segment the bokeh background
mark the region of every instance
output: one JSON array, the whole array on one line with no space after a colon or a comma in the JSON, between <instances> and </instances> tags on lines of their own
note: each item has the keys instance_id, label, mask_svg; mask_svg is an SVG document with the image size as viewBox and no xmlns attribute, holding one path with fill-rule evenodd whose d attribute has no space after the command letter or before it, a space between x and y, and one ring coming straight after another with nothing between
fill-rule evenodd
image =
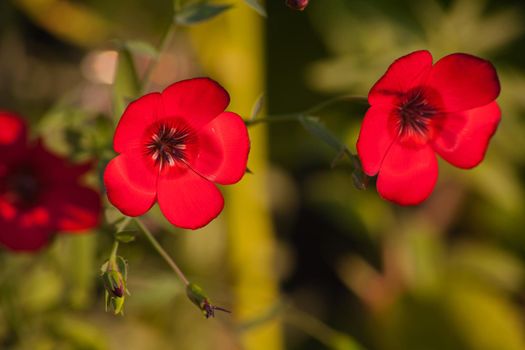
<instances>
[{"instance_id":1,"label":"bokeh background","mask_svg":"<svg viewBox=\"0 0 525 350\"><path fill-rule=\"evenodd\" d=\"M214 302L234 311L207 321L187 299L179 281L141 235L118 251L129 261L129 290L124 317L104 312L104 296L98 270L110 253L116 212L106 202L103 227L83 235L59 235L48 248L37 254L16 254L0 249L0 349L239 349L516 350L525 349L525 3L521 0L312 0L305 12L293 12L280 0L267 0L268 19L263 18L240 0L230 0L234 7L206 23L172 29L173 9L172 0L0 0L0 109L15 111L29 119L34 137L41 136L49 147L75 161L96 157L100 166L85 181L103 191L99 176L111 155L111 137L124 104L144 92L159 90L177 80L207 74L228 88L232 101L230 109L248 117L261 93L267 102L259 117L303 111L334 96L352 94L364 96L393 60L416 49L429 49L436 59L453 52L467 52L491 60L497 68L502 86L502 121L482 165L468 172L440 162L440 179L432 196L421 206L404 208L379 199L372 181L368 190L360 191L353 186L351 162L344 159L332 164L338 153L296 121L258 124L250 127L252 146L248 175L237 185L224 189L226 208L223 214L206 228L194 232L177 230L155 208L143 220L192 280L205 288ZM367 106L340 100L315 114L333 134L354 152L360 123Z\"/></svg>"}]
</instances>

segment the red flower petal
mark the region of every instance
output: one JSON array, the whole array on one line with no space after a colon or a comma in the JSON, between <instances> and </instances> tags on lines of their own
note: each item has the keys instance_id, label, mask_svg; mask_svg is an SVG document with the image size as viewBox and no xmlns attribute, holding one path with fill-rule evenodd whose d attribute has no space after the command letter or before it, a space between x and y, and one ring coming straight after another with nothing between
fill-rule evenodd
<instances>
[{"instance_id":1,"label":"red flower petal","mask_svg":"<svg viewBox=\"0 0 525 350\"><path fill-rule=\"evenodd\" d=\"M437 180L438 174L438 164L434 152L430 146L426 146L419 148L409 148L394 142L390 148L382 163L377 180L377 189L381 196L386 199L402 205L413 205L418 204L427 198L431 193Z\"/></svg>"},{"instance_id":2,"label":"red flower petal","mask_svg":"<svg viewBox=\"0 0 525 350\"><path fill-rule=\"evenodd\" d=\"M138 216L143 214L149 210L153 205L156 197L157 175L153 166L149 167L143 155L137 152L128 152L120 155L110 161L106 168L104 175L104 183L106 188L109 201L124 214L130 216Z\"/></svg>"},{"instance_id":3,"label":"red flower petal","mask_svg":"<svg viewBox=\"0 0 525 350\"><path fill-rule=\"evenodd\" d=\"M376 175L386 154L394 139L394 137L389 127L390 115L390 111L384 108L376 106L371 106L367 112L363 121L357 143L357 150L364 171L367 175L372 176Z\"/></svg>"},{"instance_id":4,"label":"red flower petal","mask_svg":"<svg viewBox=\"0 0 525 350\"><path fill-rule=\"evenodd\" d=\"M426 79L427 75L430 71L432 64L432 56L427 50L413 52L398 59L391 64L387 71L377 83L372 88L369 93L368 100L370 105L383 104L390 104L402 94L417 86Z\"/></svg>"},{"instance_id":5,"label":"red flower petal","mask_svg":"<svg viewBox=\"0 0 525 350\"><path fill-rule=\"evenodd\" d=\"M499 106L495 101L485 106L469 110L464 112L446 115L445 119L439 127L440 131L437 131L433 141L433 145L436 152L443 158L455 166L462 168L471 168L479 164L483 159L488 146L489 141L496 130L501 117L501 112Z\"/></svg>"},{"instance_id":6,"label":"red flower petal","mask_svg":"<svg viewBox=\"0 0 525 350\"><path fill-rule=\"evenodd\" d=\"M216 82L208 78L196 78L194 79L184 80L173 84L165 89L162 93L162 100L164 104L165 113L167 117L181 117L187 122L192 125L193 129L196 131L216 117L225 110L229 103L229 96L226 90Z\"/></svg>"},{"instance_id":7,"label":"red flower petal","mask_svg":"<svg viewBox=\"0 0 525 350\"><path fill-rule=\"evenodd\" d=\"M34 167L34 171L37 173L39 178L45 181L45 184L53 184L64 185L65 183L70 184L76 184L81 176L90 171L93 167L93 162L86 162L78 164L72 164L65 158L60 157L48 151L41 140L38 140L34 145L30 147L30 155L32 156L26 158Z\"/></svg>"},{"instance_id":8,"label":"red flower petal","mask_svg":"<svg viewBox=\"0 0 525 350\"><path fill-rule=\"evenodd\" d=\"M161 210L165 217L174 225L183 228L196 229L204 226L216 217L222 210L224 205L224 201L221 193L213 183L200 176L190 169L186 168L175 171L171 171L168 175L159 177L158 184L158 202Z\"/></svg>"},{"instance_id":9,"label":"red flower petal","mask_svg":"<svg viewBox=\"0 0 525 350\"><path fill-rule=\"evenodd\" d=\"M49 218L49 214L45 208L37 207L24 211L19 211L8 203L4 201L0 198L0 231L0 244L13 251L26 252L31 252L36 251L44 247L48 242L50 238L55 231Z\"/></svg>"},{"instance_id":10,"label":"red flower petal","mask_svg":"<svg viewBox=\"0 0 525 350\"><path fill-rule=\"evenodd\" d=\"M241 117L234 113L230 112L226 112L221 114L201 129L198 134L198 142L199 152L191 165L192 168L207 179L222 184L232 184L238 182L245 173L250 145L247 129Z\"/></svg>"},{"instance_id":11,"label":"red flower petal","mask_svg":"<svg viewBox=\"0 0 525 350\"><path fill-rule=\"evenodd\" d=\"M115 132L113 145L116 152L121 153L131 149L135 149L141 146L142 138L146 129L150 125L163 115L163 109L161 97L160 93L150 93L130 103L124 112L118 124Z\"/></svg>"},{"instance_id":12,"label":"red flower petal","mask_svg":"<svg viewBox=\"0 0 525 350\"><path fill-rule=\"evenodd\" d=\"M18 158L26 149L26 136L27 130L25 121L20 117L12 113L0 111L0 161L6 161Z\"/></svg>"},{"instance_id":13,"label":"red flower petal","mask_svg":"<svg viewBox=\"0 0 525 350\"><path fill-rule=\"evenodd\" d=\"M56 186L47 190L44 194L42 200L44 205L49 209L54 227L58 230L73 231L86 230L97 226L99 222L101 208L100 197L97 192L89 188L78 186Z\"/></svg>"},{"instance_id":14,"label":"red flower petal","mask_svg":"<svg viewBox=\"0 0 525 350\"><path fill-rule=\"evenodd\" d=\"M496 99L500 92L500 86L497 74L493 65L488 61L467 54L456 53L447 56L439 60L433 67L426 84L436 90L439 94L442 101L442 109L449 112L460 111L466 110L486 105Z\"/></svg>"}]
</instances>

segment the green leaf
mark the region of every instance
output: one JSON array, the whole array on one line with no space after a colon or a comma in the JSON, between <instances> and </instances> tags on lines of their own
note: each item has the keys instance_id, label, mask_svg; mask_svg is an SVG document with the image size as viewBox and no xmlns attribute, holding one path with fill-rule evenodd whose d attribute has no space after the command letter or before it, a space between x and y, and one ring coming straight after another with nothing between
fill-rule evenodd
<instances>
[{"instance_id":1,"label":"green leaf","mask_svg":"<svg viewBox=\"0 0 525 350\"><path fill-rule=\"evenodd\" d=\"M159 53L157 49L155 47L148 43L143 41L137 40L129 40L131 41L126 41L124 45L130 52L140 54L151 57L156 58L154 57L158 57Z\"/></svg>"},{"instance_id":2,"label":"green leaf","mask_svg":"<svg viewBox=\"0 0 525 350\"><path fill-rule=\"evenodd\" d=\"M263 92L257 99L252 108L252 109L249 120L253 120L258 116L262 109L264 105L265 101L265 96Z\"/></svg>"},{"instance_id":3,"label":"green leaf","mask_svg":"<svg viewBox=\"0 0 525 350\"><path fill-rule=\"evenodd\" d=\"M244 0L246 4L256 11L258 13L263 17L267 18L267 14L265 9L263 5L257 0Z\"/></svg>"},{"instance_id":4,"label":"green leaf","mask_svg":"<svg viewBox=\"0 0 525 350\"><path fill-rule=\"evenodd\" d=\"M125 230L118 232L115 234L115 238L120 242L124 243L128 243L134 241L135 239L135 234L138 232L135 230Z\"/></svg>"},{"instance_id":5,"label":"green leaf","mask_svg":"<svg viewBox=\"0 0 525 350\"><path fill-rule=\"evenodd\" d=\"M201 3L197 3L186 6L178 13L175 15L174 22L178 25L192 25L200 23L211 19L219 15L233 6L229 4L212 4L205 2Z\"/></svg>"}]
</instances>

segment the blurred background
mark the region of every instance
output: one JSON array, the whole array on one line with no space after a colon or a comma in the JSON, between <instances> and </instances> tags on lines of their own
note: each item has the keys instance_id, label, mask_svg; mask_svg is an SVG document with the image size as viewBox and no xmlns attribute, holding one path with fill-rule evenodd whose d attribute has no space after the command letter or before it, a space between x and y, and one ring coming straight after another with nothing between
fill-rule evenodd
<instances>
[{"instance_id":1,"label":"blurred background","mask_svg":"<svg viewBox=\"0 0 525 350\"><path fill-rule=\"evenodd\" d=\"M304 12L291 11L281 0L269 0L265 19L241 0L222 1L235 6L203 24L173 26L173 0L0 0L0 109L14 111L28 119L34 137L42 137L50 149L75 161L96 157L99 168L85 180L103 192L100 177L106 163L113 155L111 145L114 128L126 103L145 92L158 91L175 81L193 76L211 76L227 88L233 101L229 109L248 118L261 93L267 102L259 117L302 111L341 94L365 95L394 59L418 49L430 49L436 60L452 52L467 52L493 61L503 86L499 100L504 116L482 165L468 172L440 162L440 178L432 196L421 206L403 208L381 200L372 182L365 192L353 188L351 163L343 159L331 166L338 153L296 121L251 125L252 150L248 166L251 171L239 184L223 189L227 205L222 215L203 230L185 231L172 227L155 207L143 220L192 280L205 288L215 304L234 311L208 320L186 299L182 285L141 235L132 243L122 244L119 252L129 263L128 290L124 317L104 312L104 292L99 276L100 266L110 255L116 212L106 201L103 226L85 235L58 235L50 246L37 254L18 254L0 250L0 349L201 349L494 350L525 349L525 7L522 0L313 0ZM331 133L355 152L355 144L366 105L338 101L316 114Z\"/></svg>"}]
</instances>

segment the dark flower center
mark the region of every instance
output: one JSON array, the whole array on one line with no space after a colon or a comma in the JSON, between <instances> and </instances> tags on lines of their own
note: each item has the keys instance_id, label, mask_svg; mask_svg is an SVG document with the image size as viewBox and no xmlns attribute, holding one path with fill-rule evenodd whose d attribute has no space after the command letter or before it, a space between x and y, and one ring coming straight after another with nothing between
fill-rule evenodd
<instances>
[{"instance_id":1,"label":"dark flower center","mask_svg":"<svg viewBox=\"0 0 525 350\"><path fill-rule=\"evenodd\" d=\"M8 197L11 196L15 203L26 206L34 204L37 200L40 193L40 182L31 169L25 167L17 169L7 176L6 183Z\"/></svg>"},{"instance_id":2,"label":"dark flower center","mask_svg":"<svg viewBox=\"0 0 525 350\"><path fill-rule=\"evenodd\" d=\"M186 128L173 126L164 123L157 126L151 136L146 143L146 152L159 167L162 171L163 166L173 166L178 162L185 162L188 140L191 132Z\"/></svg>"},{"instance_id":3,"label":"dark flower center","mask_svg":"<svg viewBox=\"0 0 525 350\"><path fill-rule=\"evenodd\" d=\"M399 134L402 136L418 134L419 136L423 136L427 135L431 119L438 111L429 102L422 88L417 88L408 92L401 101L397 109L399 117Z\"/></svg>"}]
</instances>

